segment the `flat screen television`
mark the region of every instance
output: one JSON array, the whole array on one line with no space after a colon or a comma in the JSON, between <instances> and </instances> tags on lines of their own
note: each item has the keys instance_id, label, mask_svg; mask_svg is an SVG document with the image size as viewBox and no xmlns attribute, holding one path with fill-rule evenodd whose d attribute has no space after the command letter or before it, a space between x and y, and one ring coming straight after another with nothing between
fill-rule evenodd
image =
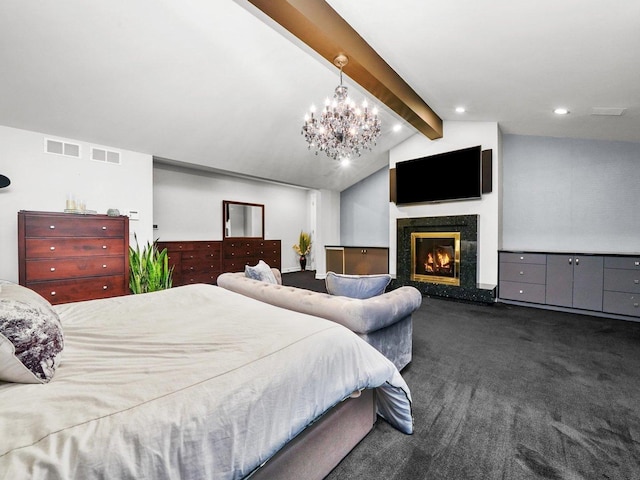
<instances>
[{"instance_id":1,"label":"flat screen television","mask_svg":"<svg viewBox=\"0 0 640 480\"><path fill-rule=\"evenodd\" d=\"M406 204L450 201L468 199L477 199L481 197L481 154L481 145L458 150L429 156L397 163L395 175L396 179L396 204Z\"/></svg>"}]
</instances>

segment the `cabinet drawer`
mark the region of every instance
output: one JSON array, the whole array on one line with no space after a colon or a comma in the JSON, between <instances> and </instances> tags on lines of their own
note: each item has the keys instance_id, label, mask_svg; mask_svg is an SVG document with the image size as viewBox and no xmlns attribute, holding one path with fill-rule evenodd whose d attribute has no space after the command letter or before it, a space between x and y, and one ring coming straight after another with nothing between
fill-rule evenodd
<instances>
[{"instance_id":1,"label":"cabinet drawer","mask_svg":"<svg viewBox=\"0 0 640 480\"><path fill-rule=\"evenodd\" d=\"M186 275L200 273L206 273L220 270L220 262L218 261L210 262L212 261L190 260L183 260L182 262L181 271L183 275Z\"/></svg>"},{"instance_id":2,"label":"cabinet drawer","mask_svg":"<svg viewBox=\"0 0 640 480\"><path fill-rule=\"evenodd\" d=\"M129 293L128 285L126 285L122 275L118 276L111 276L87 278L75 280L63 280L47 282L27 282L27 287L37 292L53 304L55 304L125 295Z\"/></svg>"},{"instance_id":3,"label":"cabinet drawer","mask_svg":"<svg viewBox=\"0 0 640 480\"><path fill-rule=\"evenodd\" d=\"M26 216L25 221L25 237L93 237L97 236L106 237L122 237L124 234L124 223L122 219L117 217L112 218L106 217L77 216L73 217L68 216L62 217L51 216L47 217L43 216Z\"/></svg>"},{"instance_id":4,"label":"cabinet drawer","mask_svg":"<svg viewBox=\"0 0 640 480\"><path fill-rule=\"evenodd\" d=\"M636 293L640 294L640 270L632 270L612 269L606 268L604 271L604 290L631 293Z\"/></svg>"},{"instance_id":5,"label":"cabinet drawer","mask_svg":"<svg viewBox=\"0 0 640 480\"><path fill-rule=\"evenodd\" d=\"M243 259L230 259L232 260L225 259L223 263L224 271L227 272L235 272L244 271L245 265L256 265L257 261L252 263L251 261Z\"/></svg>"},{"instance_id":6,"label":"cabinet drawer","mask_svg":"<svg viewBox=\"0 0 640 480\"><path fill-rule=\"evenodd\" d=\"M165 248L170 252L175 252L190 251L195 249L195 242L158 242L157 246L160 251L164 250Z\"/></svg>"},{"instance_id":7,"label":"cabinet drawer","mask_svg":"<svg viewBox=\"0 0 640 480\"><path fill-rule=\"evenodd\" d=\"M519 301L545 304L545 285L541 284L532 284L516 282L500 281L499 286L499 294L500 298Z\"/></svg>"},{"instance_id":8,"label":"cabinet drawer","mask_svg":"<svg viewBox=\"0 0 640 480\"><path fill-rule=\"evenodd\" d=\"M617 292L605 291L603 298L603 311L605 312L623 315L636 316L640 316L640 294L634 294Z\"/></svg>"},{"instance_id":9,"label":"cabinet drawer","mask_svg":"<svg viewBox=\"0 0 640 480\"><path fill-rule=\"evenodd\" d=\"M198 261L209 262L213 260L219 261L220 257L220 251L208 251L194 250L192 251L188 251L182 252L181 256L182 262L193 261Z\"/></svg>"},{"instance_id":10,"label":"cabinet drawer","mask_svg":"<svg viewBox=\"0 0 640 480\"><path fill-rule=\"evenodd\" d=\"M196 241L192 242L193 246L193 250L204 254L208 252L208 253L213 254L220 254L222 247L221 242L217 241Z\"/></svg>"},{"instance_id":11,"label":"cabinet drawer","mask_svg":"<svg viewBox=\"0 0 640 480\"><path fill-rule=\"evenodd\" d=\"M122 239L106 238L102 239L98 238L93 239L89 238L51 238L49 239L28 239L25 241L26 245L27 259L40 258L55 258L77 256L106 255L125 255L125 244Z\"/></svg>"},{"instance_id":12,"label":"cabinet drawer","mask_svg":"<svg viewBox=\"0 0 640 480\"><path fill-rule=\"evenodd\" d=\"M621 269L627 269L640 271L640 257L605 257L604 262L604 268Z\"/></svg>"},{"instance_id":13,"label":"cabinet drawer","mask_svg":"<svg viewBox=\"0 0 640 480\"><path fill-rule=\"evenodd\" d=\"M537 264L546 265L546 254L540 253L511 253L503 252L499 254L500 262L518 263L527 264Z\"/></svg>"},{"instance_id":14,"label":"cabinet drawer","mask_svg":"<svg viewBox=\"0 0 640 480\"><path fill-rule=\"evenodd\" d=\"M536 264L528 264L508 263L500 262L500 279L504 281L538 284L545 284L546 280L546 265Z\"/></svg>"},{"instance_id":15,"label":"cabinet drawer","mask_svg":"<svg viewBox=\"0 0 640 480\"><path fill-rule=\"evenodd\" d=\"M245 258L250 257L255 255L255 251L252 247L245 245L239 244L241 245L230 245L224 249L224 257L228 259L239 258Z\"/></svg>"},{"instance_id":16,"label":"cabinet drawer","mask_svg":"<svg viewBox=\"0 0 640 480\"><path fill-rule=\"evenodd\" d=\"M28 281L36 281L93 276L116 275L124 273L125 260L124 257L109 257L96 256L92 257L79 257L66 259L26 260L26 273Z\"/></svg>"},{"instance_id":17,"label":"cabinet drawer","mask_svg":"<svg viewBox=\"0 0 640 480\"><path fill-rule=\"evenodd\" d=\"M204 273L192 274L188 275L183 273L182 280L182 284L184 285L198 283L202 283L213 284L217 282L217 278L220 274L219 271Z\"/></svg>"}]
</instances>

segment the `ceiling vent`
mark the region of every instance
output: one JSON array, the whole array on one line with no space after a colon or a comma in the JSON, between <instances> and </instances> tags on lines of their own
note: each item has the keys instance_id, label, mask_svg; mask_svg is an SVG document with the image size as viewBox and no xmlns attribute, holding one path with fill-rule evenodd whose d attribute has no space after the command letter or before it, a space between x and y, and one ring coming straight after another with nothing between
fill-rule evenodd
<instances>
[{"instance_id":1,"label":"ceiling vent","mask_svg":"<svg viewBox=\"0 0 640 480\"><path fill-rule=\"evenodd\" d=\"M590 114L598 116L619 116L623 115L627 108L611 107L593 107Z\"/></svg>"},{"instance_id":2,"label":"ceiling vent","mask_svg":"<svg viewBox=\"0 0 640 480\"><path fill-rule=\"evenodd\" d=\"M95 147L91 147L91 159L95 161L119 165L121 162L121 156L120 152L109 150L102 148Z\"/></svg>"},{"instance_id":3,"label":"ceiling vent","mask_svg":"<svg viewBox=\"0 0 640 480\"><path fill-rule=\"evenodd\" d=\"M45 152L47 153L66 156L77 158L80 158L80 145L63 141L45 138Z\"/></svg>"}]
</instances>

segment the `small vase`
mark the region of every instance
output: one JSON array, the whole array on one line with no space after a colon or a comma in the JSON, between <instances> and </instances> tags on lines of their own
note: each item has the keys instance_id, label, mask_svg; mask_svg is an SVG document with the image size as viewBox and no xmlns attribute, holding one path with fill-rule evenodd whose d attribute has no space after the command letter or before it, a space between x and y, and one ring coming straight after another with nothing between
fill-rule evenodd
<instances>
[{"instance_id":1,"label":"small vase","mask_svg":"<svg viewBox=\"0 0 640 480\"><path fill-rule=\"evenodd\" d=\"M302 255L301 254L299 261L300 261L301 271L305 271L306 265L306 256Z\"/></svg>"}]
</instances>

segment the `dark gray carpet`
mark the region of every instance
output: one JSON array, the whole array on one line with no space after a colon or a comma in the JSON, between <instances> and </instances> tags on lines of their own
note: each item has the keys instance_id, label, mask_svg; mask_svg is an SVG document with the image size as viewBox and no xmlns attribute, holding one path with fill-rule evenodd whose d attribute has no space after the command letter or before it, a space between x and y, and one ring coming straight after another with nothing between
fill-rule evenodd
<instances>
[{"instance_id":1,"label":"dark gray carpet","mask_svg":"<svg viewBox=\"0 0 640 480\"><path fill-rule=\"evenodd\" d=\"M414 360L402 373L412 391L415 432L411 437L400 433L380 419L376 427L326 479L350 479L542 479L565 480L599 479L640 480L640 323L614 320L500 304L490 306L467 304L425 297L422 306L414 316Z\"/></svg>"}]
</instances>

